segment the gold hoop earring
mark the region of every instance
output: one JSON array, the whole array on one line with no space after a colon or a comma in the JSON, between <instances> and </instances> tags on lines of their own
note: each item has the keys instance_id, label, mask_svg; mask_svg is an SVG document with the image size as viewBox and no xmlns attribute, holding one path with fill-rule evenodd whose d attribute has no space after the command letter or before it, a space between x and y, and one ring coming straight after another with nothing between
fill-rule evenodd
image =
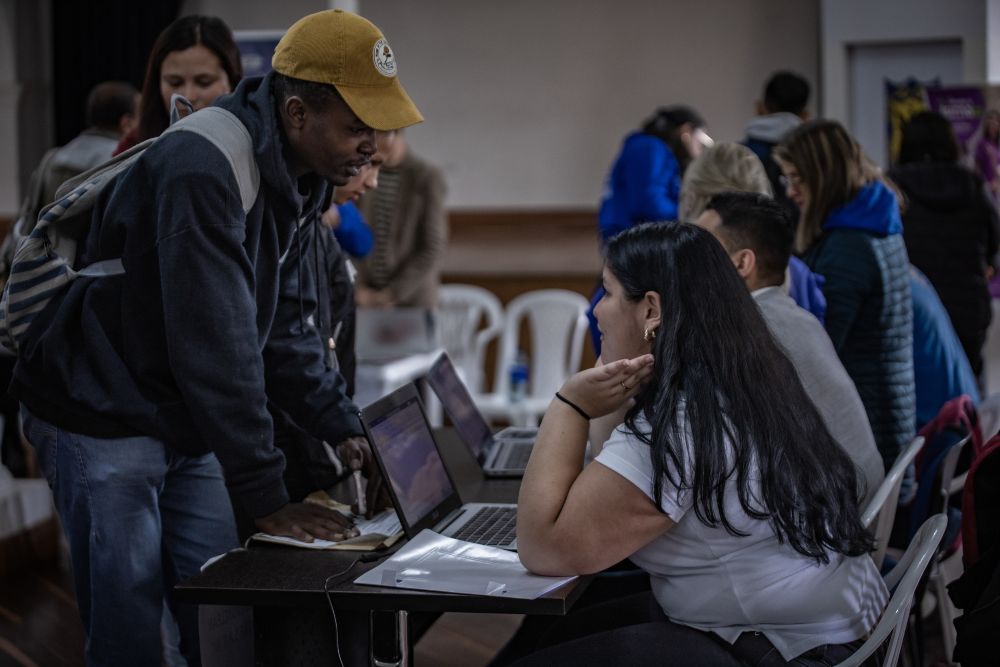
<instances>
[{"instance_id":1,"label":"gold hoop earring","mask_svg":"<svg viewBox=\"0 0 1000 667\"><path fill-rule=\"evenodd\" d=\"M645 328L643 334L643 340L646 342L650 342L654 340L656 336L656 329Z\"/></svg>"}]
</instances>

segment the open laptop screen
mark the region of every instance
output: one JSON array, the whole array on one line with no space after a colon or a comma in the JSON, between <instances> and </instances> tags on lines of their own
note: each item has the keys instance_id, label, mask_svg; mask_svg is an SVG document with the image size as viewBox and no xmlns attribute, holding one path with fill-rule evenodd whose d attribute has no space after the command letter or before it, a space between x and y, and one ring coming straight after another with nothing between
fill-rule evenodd
<instances>
[{"instance_id":1,"label":"open laptop screen","mask_svg":"<svg viewBox=\"0 0 1000 667\"><path fill-rule=\"evenodd\" d=\"M422 411L418 396L414 393L381 415L369 415L370 411L383 400L368 407L363 412L371 440L378 453L399 508L407 525L415 526L451 497L458 497L447 473Z\"/></svg>"},{"instance_id":2,"label":"open laptop screen","mask_svg":"<svg viewBox=\"0 0 1000 667\"><path fill-rule=\"evenodd\" d=\"M487 453L486 449L492 442L492 432L489 425L481 414L447 354L443 353L435 362L427 374L427 380L440 401L463 441L472 449L472 454L482 462Z\"/></svg>"}]
</instances>

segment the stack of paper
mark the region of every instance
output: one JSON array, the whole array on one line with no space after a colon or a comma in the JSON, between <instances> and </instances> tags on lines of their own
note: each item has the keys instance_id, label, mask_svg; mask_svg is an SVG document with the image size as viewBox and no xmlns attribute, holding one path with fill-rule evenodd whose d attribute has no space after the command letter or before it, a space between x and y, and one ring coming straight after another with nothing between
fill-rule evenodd
<instances>
[{"instance_id":1,"label":"stack of paper","mask_svg":"<svg viewBox=\"0 0 1000 667\"><path fill-rule=\"evenodd\" d=\"M498 596L527 599L537 598L571 581L577 577L546 577L530 574L521 563L516 553L493 547L479 545L442 536L426 528L406 544L393 557L354 580L358 584L457 593Z\"/></svg>"}]
</instances>

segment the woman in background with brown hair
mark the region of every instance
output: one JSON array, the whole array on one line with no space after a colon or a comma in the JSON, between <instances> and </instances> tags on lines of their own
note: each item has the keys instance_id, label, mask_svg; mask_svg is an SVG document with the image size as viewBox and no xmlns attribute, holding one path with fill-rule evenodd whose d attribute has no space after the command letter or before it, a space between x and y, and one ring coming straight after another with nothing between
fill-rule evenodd
<instances>
[{"instance_id":1,"label":"woman in background with brown hair","mask_svg":"<svg viewBox=\"0 0 1000 667\"><path fill-rule=\"evenodd\" d=\"M837 122L825 120L806 123L795 130L775 149L774 155L783 172L787 195L801 210L795 248L812 271L825 277L823 291L827 301L825 326L839 356L856 386L865 406L886 469L914 433L915 411L912 339L912 310L907 255L902 236L902 227L897 192L865 154L855 139Z\"/></svg>"},{"instance_id":2,"label":"woman in background with brown hair","mask_svg":"<svg viewBox=\"0 0 1000 667\"><path fill-rule=\"evenodd\" d=\"M210 105L220 96L231 92L243 77L239 51L228 26L220 18L198 15L189 15L177 19L158 36L149 58L141 96L138 127L124 137L116 150L115 155L147 139L159 136L169 125L171 96L176 93L185 97L192 105L195 111Z\"/></svg>"}]
</instances>

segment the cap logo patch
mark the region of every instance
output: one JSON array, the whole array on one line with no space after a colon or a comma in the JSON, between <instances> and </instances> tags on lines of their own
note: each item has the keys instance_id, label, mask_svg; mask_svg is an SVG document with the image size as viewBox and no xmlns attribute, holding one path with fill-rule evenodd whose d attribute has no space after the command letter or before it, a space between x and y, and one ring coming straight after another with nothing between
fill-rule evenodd
<instances>
[{"instance_id":1,"label":"cap logo patch","mask_svg":"<svg viewBox=\"0 0 1000 667\"><path fill-rule=\"evenodd\" d=\"M397 68L394 55L386 39L382 38L373 45L373 59L376 69L383 75L387 77L394 77L397 73Z\"/></svg>"}]
</instances>

